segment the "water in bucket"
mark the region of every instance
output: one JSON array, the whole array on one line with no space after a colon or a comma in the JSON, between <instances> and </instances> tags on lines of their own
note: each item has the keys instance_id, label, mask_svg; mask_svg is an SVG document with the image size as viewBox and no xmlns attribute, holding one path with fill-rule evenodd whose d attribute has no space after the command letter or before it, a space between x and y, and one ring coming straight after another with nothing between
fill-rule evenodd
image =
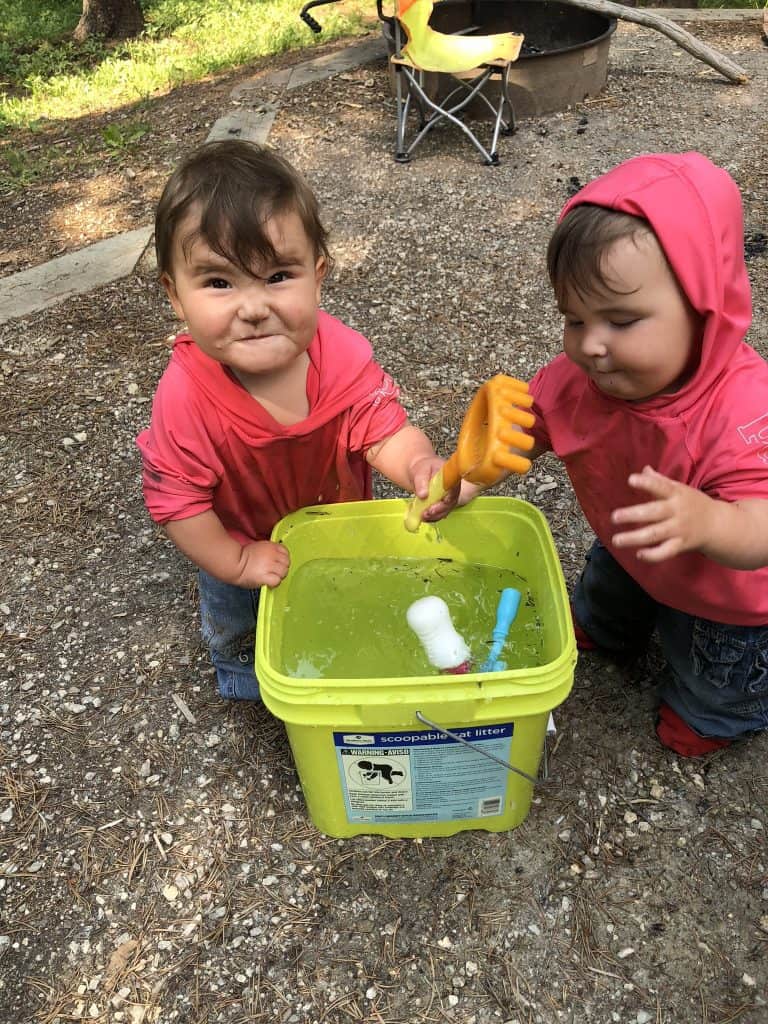
<instances>
[{"instance_id":1,"label":"water in bucket","mask_svg":"<svg viewBox=\"0 0 768 1024\"><path fill-rule=\"evenodd\" d=\"M298 567L293 578L290 599L284 613L303 628L286 631L283 637L282 661L285 674L299 678L413 677L434 675L423 649L406 624L406 610L415 600L428 594L442 598L449 608L454 625L466 641L476 665L480 666L488 651L500 592L506 587L514 587L523 593L520 610L503 650L507 669L529 668L544 664L542 624L531 592L522 576L504 567L456 561L448 558L378 558L365 561L349 558L316 558Z\"/></svg>"}]
</instances>

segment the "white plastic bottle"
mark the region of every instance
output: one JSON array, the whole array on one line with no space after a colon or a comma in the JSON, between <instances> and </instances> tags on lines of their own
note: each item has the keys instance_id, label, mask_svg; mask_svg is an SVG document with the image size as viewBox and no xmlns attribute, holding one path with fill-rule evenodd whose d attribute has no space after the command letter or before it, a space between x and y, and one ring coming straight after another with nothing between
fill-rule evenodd
<instances>
[{"instance_id":1,"label":"white plastic bottle","mask_svg":"<svg viewBox=\"0 0 768 1024\"><path fill-rule=\"evenodd\" d=\"M440 597L428 596L415 601L408 609L406 615L408 624L419 639L431 665L443 672L458 674L470 672L471 653L464 640L454 628L448 607Z\"/></svg>"}]
</instances>

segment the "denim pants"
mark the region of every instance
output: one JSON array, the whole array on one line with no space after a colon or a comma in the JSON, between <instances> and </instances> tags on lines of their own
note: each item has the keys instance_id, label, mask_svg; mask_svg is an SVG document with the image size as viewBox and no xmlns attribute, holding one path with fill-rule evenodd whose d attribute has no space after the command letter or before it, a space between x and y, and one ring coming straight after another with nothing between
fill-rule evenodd
<instances>
[{"instance_id":1,"label":"denim pants","mask_svg":"<svg viewBox=\"0 0 768 1024\"><path fill-rule=\"evenodd\" d=\"M575 589L572 604L575 619L590 639L607 653L622 659L640 653L656 630L667 664L667 670L659 688L659 697L700 735L730 738L768 728L768 626L748 626L728 625L692 616L656 602L628 575L599 541L594 541Z\"/></svg>"},{"instance_id":2,"label":"denim pants","mask_svg":"<svg viewBox=\"0 0 768 1024\"><path fill-rule=\"evenodd\" d=\"M198 575L202 639L207 644L216 672L218 689L223 698L237 700L260 700L259 686L255 671L255 629L259 597L258 589L251 590L224 583L200 569Z\"/></svg>"}]
</instances>

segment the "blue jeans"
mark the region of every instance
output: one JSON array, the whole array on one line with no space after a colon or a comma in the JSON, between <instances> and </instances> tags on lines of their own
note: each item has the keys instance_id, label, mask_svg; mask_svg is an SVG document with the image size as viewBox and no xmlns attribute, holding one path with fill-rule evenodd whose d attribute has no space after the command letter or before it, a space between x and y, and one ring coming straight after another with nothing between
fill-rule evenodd
<instances>
[{"instance_id":1,"label":"blue jeans","mask_svg":"<svg viewBox=\"0 0 768 1024\"><path fill-rule=\"evenodd\" d=\"M620 659L641 653L655 629L667 663L667 670L659 688L659 697L700 735L730 738L768 728L768 626L748 626L728 625L692 616L656 602L627 574L599 541L594 541L573 595L574 617L587 635L604 651Z\"/></svg>"},{"instance_id":2,"label":"blue jeans","mask_svg":"<svg viewBox=\"0 0 768 1024\"><path fill-rule=\"evenodd\" d=\"M255 628L259 597L258 589L251 590L224 583L200 569L198 579L202 638L207 645L216 671L218 689L223 698L235 700L260 700L259 686L255 671Z\"/></svg>"}]
</instances>

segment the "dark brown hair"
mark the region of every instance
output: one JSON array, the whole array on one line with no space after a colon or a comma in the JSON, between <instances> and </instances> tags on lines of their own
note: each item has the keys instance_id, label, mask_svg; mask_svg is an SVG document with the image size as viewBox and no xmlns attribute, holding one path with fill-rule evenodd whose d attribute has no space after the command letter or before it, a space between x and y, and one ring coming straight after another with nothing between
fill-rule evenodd
<instances>
[{"instance_id":1,"label":"dark brown hair","mask_svg":"<svg viewBox=\"0 0 768 1024\"><path fill-rule=\"evenodd\" d=\"M645 234L653 234L650 224L642 218L592 204L581 204L572 208L560 222L551 237L547 251L547 269L557 301L563 305L567 289L572 289L581 297L600 289L615 290L606 277L602 259L608 248L622 238L636 238Z\"/></svg>"},{"instance_id":2,"label":"dark brown hair","mask_svg":"<svg viewBox=\"0 0 768 1024\"><path fill-rule=\"evenodd\" d=\"M241 140L224 140L203 144L177 167L167 182L157 207L155 221L155 243L159 273L172 274L173 246L180 223L192 208L200 210L199 230L180 240L184 249L200 237L218 254L249 273L256 264L275 261L276 253L265 231L265 224L273 216L290 212L297 213L318 258L322 256L330 264L326 230L320 220L317 199L307 183L291 164L272 149Z\"/></svg>"}]
</instances>

